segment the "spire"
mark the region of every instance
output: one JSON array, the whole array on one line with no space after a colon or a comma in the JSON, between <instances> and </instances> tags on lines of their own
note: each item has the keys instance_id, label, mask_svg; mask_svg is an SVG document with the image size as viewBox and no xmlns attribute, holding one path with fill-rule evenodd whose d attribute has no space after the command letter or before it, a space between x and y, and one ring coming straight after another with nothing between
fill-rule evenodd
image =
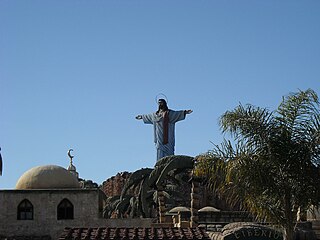
<instances>
[{"instance_id":1,"label":"spire","mask_svg":"<svg viewBox=\"0 0 320 240\"><path fill-rule=\"evenodd\" d=\"M0 176L2 176L2 172L3 166L1 153L0 154ZM1 147L0 150L1 151Z\"/></svg>"},{"instance_id":2,"label":"spire","mask_svg":"<svg viewBox=\"0 0 320 240\"><path fill-rule=\"evenodd\" d=\"M73 164L73 160L74 156L72 154L71 156L71 151L73 151L73 149L69 149L68 152L68 156L70 159L70 164L67 169L69 171L78 178L79 176L78 171L77 173L76 168Z\"/></svg>"}]
</instances>

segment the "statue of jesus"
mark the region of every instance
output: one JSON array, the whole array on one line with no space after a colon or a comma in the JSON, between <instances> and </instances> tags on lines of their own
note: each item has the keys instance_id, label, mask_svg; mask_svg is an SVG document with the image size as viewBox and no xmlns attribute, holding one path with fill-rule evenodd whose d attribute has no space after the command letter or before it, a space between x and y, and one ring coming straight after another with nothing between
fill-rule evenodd
<instances>
[{"instance_id":1,"label":"statue of jesus","mask_svg":"<svg viewBox=\"0 0 320 240\"><path fill-rule=\"evenodd\" d=\"M167 103L164 99L158 99L158 111L149 114L139 115L136 116L136 119L140 120L142 119L145 124L153 124L154 130L154 141L157 151L157 161L162 158L166 156L174 155L175 137L175 123L181 120L185 119L186 114L189 114L193 112L192 110L185 110L175 111L168 108Z\"/></svg>"}]
</instances>

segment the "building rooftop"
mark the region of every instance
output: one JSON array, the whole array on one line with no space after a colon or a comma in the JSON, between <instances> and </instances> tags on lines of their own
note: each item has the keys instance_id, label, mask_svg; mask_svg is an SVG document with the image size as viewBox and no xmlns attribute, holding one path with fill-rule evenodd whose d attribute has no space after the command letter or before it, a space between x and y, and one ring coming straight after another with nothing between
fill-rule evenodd
<instances>
[{"instance_id":1,"label":"building rooftop","mask_svg":"<svg viewBox=\"0 0 320 240\"><path fill-rule=\"evenodd\" d=\"M0 240L52 240L52 239L49 235L41 236L12 236L8 237L0 235Z\"/></svg>"},{"instance_id":2,"label":"building rooftop","mask_svg":"<svg viewBox=\"0 0 320 240\"><path fill-rule=\"evenodd\" d=\"M106 239L111 240L115 240L119 239L124 240L169 240L167 239L173 240L177 239L182 240L210 240L210 238L205 231L205 229L197 228L116 228L100 227L98 228L65 228L62 234L59 239L60 240L82 239L99 240Z\"/></svg>"}]
</instances>

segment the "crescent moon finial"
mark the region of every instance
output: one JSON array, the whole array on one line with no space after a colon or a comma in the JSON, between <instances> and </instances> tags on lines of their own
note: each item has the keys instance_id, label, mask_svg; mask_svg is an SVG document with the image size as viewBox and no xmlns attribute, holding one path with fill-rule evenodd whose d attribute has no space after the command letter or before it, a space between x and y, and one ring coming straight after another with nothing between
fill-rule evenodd
<instances>
[{"instance_id":1,"label":"crescent moon finial","mask_svg":"<svg viewBox=\"0 0 320 240\"><path fill-rule=\"evenodd\" d=\"M73 161L71 160L75 157L72 155L71 156L71 151L73 151L73 149L69 149L68 151L68 155L70 159L71 163Z\"/></svg>"}]
</instances>

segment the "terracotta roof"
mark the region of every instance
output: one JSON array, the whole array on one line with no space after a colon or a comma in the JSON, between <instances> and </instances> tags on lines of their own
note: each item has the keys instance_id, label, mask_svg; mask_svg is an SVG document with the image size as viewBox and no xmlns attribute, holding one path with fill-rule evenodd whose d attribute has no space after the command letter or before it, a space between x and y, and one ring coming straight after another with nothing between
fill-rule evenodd
<instances>
[{"instance_id":1,"label":"terracotta roof","mask_svg":"<svg viewBox=\"0 0 320 240\"><path fill-rule=\"evenodd\" d=\"M49 235L41 236L12 236L8 237L0 235L0 240L51 240L51 237Z\"/></svg>"},{"instance_id":2,"label":"terracotta roof","mask_svg":"<svg viewBox=\"0 0 320 240\"><path fill-rule=\"evenodd\" d=\"M170 240L211 240L207 234L204 229L198 228L116 228L100 227L98 228L65 228L62 234L59 239L60 240L99 240L105 239L106 240Z\"/></svg>"}]
</instances>

